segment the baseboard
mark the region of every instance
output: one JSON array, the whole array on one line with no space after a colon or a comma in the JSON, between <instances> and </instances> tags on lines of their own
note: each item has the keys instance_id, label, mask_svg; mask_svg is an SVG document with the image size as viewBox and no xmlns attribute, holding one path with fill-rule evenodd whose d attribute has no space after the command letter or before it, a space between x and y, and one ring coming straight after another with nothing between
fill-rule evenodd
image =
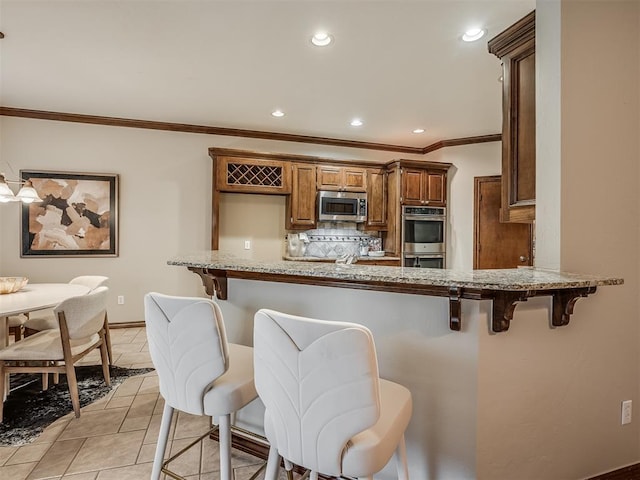
<instances>
[{"instance_id":1,"label":"baseboard","mask_svg":"<svg viewBox=\"0 0 640 480\"><path fill-rule=\"evenodd\" d=\"M590 478L587 480L640 480L640 463L635 463L637 464L632 465Z\"/></svg>"},{"instance_id":2,"label":"baseboard","mask_svg":"<svg viewBox=\"0 0 640 480\"><path fill-rule=\"evenodd\" d=\"M137 322L129 322L113 323L109 323L109 328L111 329L128 328L138 328L145 327L145 322L143 321L139 321Z\"/></svg>"}]
</instances>

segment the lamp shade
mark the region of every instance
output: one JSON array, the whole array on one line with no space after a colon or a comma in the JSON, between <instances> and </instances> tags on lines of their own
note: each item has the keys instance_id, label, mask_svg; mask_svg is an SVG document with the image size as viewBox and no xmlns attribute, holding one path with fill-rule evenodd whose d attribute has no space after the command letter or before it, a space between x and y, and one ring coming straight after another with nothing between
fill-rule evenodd
<instances>
[{"instance_id":1,"label":"lamp shade","mask_svg":"<svg viewBox=\"0 0 640 480\"><path fill-rule=\"evenodd\" d=\"M17 200L16 199L12 191L6 182L4 175L0 173L0 203L4 203Z\"/></svg>"},{"instance_id":2,"label":"lamp shade","mask_svg":"<svg viewBox=\"0 0 640 480\"><path fill-rule=\"evenodd\" d=\"M27 180L19 191L16 197L24 203L42 202L42 200L33 186L31 181Z\"/></svg>"}]
</instances>

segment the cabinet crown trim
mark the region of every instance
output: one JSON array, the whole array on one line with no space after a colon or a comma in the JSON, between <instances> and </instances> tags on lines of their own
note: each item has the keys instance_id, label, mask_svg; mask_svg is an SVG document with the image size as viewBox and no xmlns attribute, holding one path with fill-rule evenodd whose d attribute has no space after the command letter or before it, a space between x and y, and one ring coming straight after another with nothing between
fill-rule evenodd
<instances>
[{"instance_id":1,"label":"cabinet crown trim","mask_svg":"<svg viewBox=\"0 0 640 480\"><path fill-rule=\"evenodd\" d=\"M519 45L527 41L535 38L535 11L532 12L487 42L488 52L493 54L500 58L507 54Z\"/></svg>"}]
</instances>

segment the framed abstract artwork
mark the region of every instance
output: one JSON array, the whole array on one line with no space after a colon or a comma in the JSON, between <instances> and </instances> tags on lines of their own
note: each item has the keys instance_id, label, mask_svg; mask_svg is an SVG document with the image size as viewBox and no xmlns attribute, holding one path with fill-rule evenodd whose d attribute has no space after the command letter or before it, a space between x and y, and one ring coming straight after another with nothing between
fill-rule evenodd
<instances>
[{"instance_id":1,"label":"framed abstract artwork","mask_svg":"<svg viewBox=\"0 0 640 480\"><path fill-rule=\"evenodd\" d=\"M22 210L21 241L21 257L94 256L118 256L118 175L21 170L21 180L30 180L42 201L23 205Z\"/></svg>"}]
</instances>

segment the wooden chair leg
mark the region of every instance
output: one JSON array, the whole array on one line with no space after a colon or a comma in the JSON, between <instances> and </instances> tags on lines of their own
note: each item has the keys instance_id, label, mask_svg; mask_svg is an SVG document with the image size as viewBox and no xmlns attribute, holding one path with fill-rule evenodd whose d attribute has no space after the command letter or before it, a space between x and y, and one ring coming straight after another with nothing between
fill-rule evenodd
<instances>
[{"instance_id":1,"label":"wooden chair leg","mask_svg":"<svg viewBox=\"0 0 640 480\"><path fill-rule=\"evenodd\" d=\"M69 389L71 399L76 418L80 418L80 411L79 392L75 373L75 369L72 362L65 362L65 367Z\"/></svg>"},{"instance_id":2,"label":"wooden chair leg","mask_svg":"<svg viewBox=\"0 0 640 480\"><path fill-rule=\"evenodd\" d=\"M102 370L106 385L110 387L110 378L109 365L110 363L108 358L108 354L107 347L103 337L103 340L100 346L101 359L102 363Z\"/></svg>"},{"instance_id":3,"label":"wooden chair leg","mask_svg":"<svg viewBox=\"0 0 640 480\"><path fill-rule=\"evenodd\" d=\"M2 397L2 401L0 401L0 423L2 423L3 419L3 406L4 402L5 382L5 375L4 362L0 360L0 396Z\"/></svg>"},{"instance_id":4,"label":"wooden chair leg","mask_svg":"<svg viewBox=\"0 0 640 480\"><path fill-rule=\"evenodd\" d=\"M52 375L53 379L53 383L57 385L59 382L59 374L58 372L54 372Z\"/></svg>"},{"instance_id":5,"label":"wooden chair leg","mask_svg":"<svg viewBox=\"0 0 640 480\"><path fill-rule=\"evenodd\" d=\"M42 373L42 391L46 391L48 388L48 380L49 376L48 373L44 372L46 373Z\"/></svg>"},{"instance_id":6,"label":"wooden chair leg","mask_svg":"<svg viewBox=\"0 0 640 480\"><path fill-rule=\"evenodd\" d=\"M105 312L105 320L104 324L105 332L106 346L108 354L109 365L113 365L113 358L111 342L110 333L109 329L108 322L107 314Z\"/></svg>"}]
</instances>

